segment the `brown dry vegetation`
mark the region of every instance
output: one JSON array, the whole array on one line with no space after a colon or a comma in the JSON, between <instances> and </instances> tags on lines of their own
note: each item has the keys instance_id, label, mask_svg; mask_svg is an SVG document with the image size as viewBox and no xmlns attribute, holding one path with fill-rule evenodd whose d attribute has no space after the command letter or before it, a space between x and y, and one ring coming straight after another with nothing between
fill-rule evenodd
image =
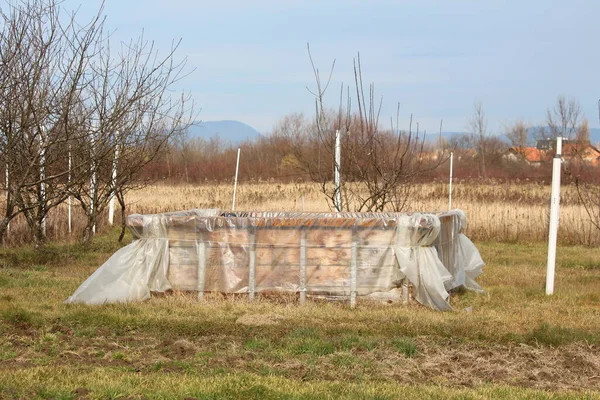
<instances>
[{"instance_id":1,"label":"brown dry vegetation","mask_svg":"<svg viewBox=\"0 0 600 400\"><path fill-rule=\"evenodd\" d=\"M468 218L468 235L475 240L491 240L503 242L537 242L547 240L547 233L550 187L542 183L522 182L514 183L506 182L470 183L459 181L454 183L453 198L453 207L465 210ZM127 213L156 213L196 208L211 208L230 209L233 189L233 184L205 184L201 185L155 185L130 193L127 198L128 206ZM307 211L330 211L329 207L319 185L312 183L241 183L238 187L236 210L302 211L303 207ZM580 203L575 185L564 185L562 189L559 240L562 244L593 246L600 245L600 231L591 224L584 208ZM448 184L444 183L416 184L406 207L406 211L437 211L448 209ZM67 207L63 206L53 210L48 223L49 237L58 240L76 239L85 223L83 216L74 206L74 233L69 236L67 228ZM20 218L11 224L12 230L7 243L13 245L27 242L26 223ZM100 229L105 229L107 217L102 215Z\"/></svg>"},{"instance_id":2,"label":"brown dry vegetation","mask_svg":"<svg viewBox=\"0 0 600 400\"><path fill-rule=\"evenodd\" d=\"M459 181L455 183L453 191L453 207L466 210L468 221L468 235L475 240L492 240L504 242L533 242L546 240L550 192L550 186L536 183L500 183L474 184ZM213 208L230 209L233 185L215 184L195 186L153 186L131 194L128 198L131 212L144 213L154 213L194 208ZM278 183L246 183L238 185L237 210L301 211L303 202L305 211L330 211L328 204L318 185L309 183L284 184ZM580 203L574 185L565 185L562 189L559 241L564 244L600 245L600 232L590 223L584 208ZM438 211L448 209L448 184L444 183L417 184L407 203L406 211Z\"/></svg>"}]
</instances>

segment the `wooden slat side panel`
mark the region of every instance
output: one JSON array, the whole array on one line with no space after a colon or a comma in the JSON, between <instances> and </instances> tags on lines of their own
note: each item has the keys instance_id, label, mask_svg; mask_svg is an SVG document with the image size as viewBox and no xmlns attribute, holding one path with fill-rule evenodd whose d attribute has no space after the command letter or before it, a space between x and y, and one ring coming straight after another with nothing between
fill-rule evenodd
<instances>
[{"instance_id":1,"label":"wooden slat side panel","mask_svg":"<svg viewBox=\"0 0 600 400\"><path fill-rule=\"evenodd\" d=\"M345 227L340 229L306 229L306 284L308 293L347 295L350 289L350 275L352 228ZM265 227L255 228L256 258L256 291L297 291L300 283L300 247L302 231L284 228ZM249 261L249 243L250 235L248 230L223 227L209 231L195 233L206 238L205 291L230 293L245 290L248 285ZM374 291L390 290L398 279L396 263L392 247L396 241L395 229L372 229L356 230L357 244L357 293L364 296ZM170 240L170 261L169 278L174 288L182 290L194 290L197 286L198 254L195 240L185 239Z\"/></svg>"}]
</instances>

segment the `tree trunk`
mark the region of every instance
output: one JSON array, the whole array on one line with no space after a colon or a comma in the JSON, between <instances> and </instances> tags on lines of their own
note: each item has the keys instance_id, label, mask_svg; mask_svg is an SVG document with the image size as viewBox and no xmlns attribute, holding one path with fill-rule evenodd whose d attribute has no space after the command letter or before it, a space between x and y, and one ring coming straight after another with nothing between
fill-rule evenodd
<instances>
[{"instance_id":1,"label":"tree trunk","mask_svg":"<svg viewBox=\"0 0 600 400\"><path fill-rule=\"evenodd\" d=\"M118 239L119 243L122 243L124 236L126 232L126 205L124 199L123 193L121 191L117 191L117 198L119 202L119 204L121 208L121 231Z\"/></svg>"},{"instance_id":2,"label":"tree trunk","mask_svg":"<svg viewBox=\"0 0 600 400\"><path fill-rule=\"evenodd\" d=\"M6 216L0 221L0 244L4 244L5 243L6 235L10 222L12 219L12 217Z\"/></svg>"},{"instance_id":3,"label":"tree trunk","mask_svg":"<svg viewBox=\"0 0 600 400\"><path fill-rule=\"evenodd\" d=\"M480 162L480 170L481 176L485 179L487 178L486 167L485 153L485 149L483 145L480 145L480 158L479 156Z\"/></svg>"},{"instance_id":4,"label":"tree trunk","mask_svg":"<svg viewBox=\"0 0 600 400\"><path fill-rule=\"evenodd\" d=\"M87 215L87 220L86 224L81 241L85 244L89 244L91 243L94 236L94 233L93 228L96 223L96 216L94 215Z\"/></svg>"}]
</instances>

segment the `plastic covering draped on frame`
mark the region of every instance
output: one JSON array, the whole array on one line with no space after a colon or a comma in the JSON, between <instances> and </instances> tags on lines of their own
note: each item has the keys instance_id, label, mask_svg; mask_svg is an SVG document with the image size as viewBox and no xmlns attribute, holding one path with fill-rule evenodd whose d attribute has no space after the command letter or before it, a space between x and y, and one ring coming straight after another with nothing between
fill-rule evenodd
<instances>
[{"instance_id":1,"label":"plastic covering draped on frame","mask_svg":"<svg viewBox=\"0 0 600 400\"><path fill-rule=\"evenodd\" d=\"M423 304L437 310L449 310L448 291L459 286L481 291L473 279L481 273L483 262L476 248L462 232L466 224L465 214L460 209L438 214L410 213L342 213L228 212L217 210L192 210L180 212L150 215L130 215L128 225L134 236L134 242L118 251L77 290L66 302L100 303L148 299L151 291L183 290L230 293L287 292L336 297L369 296L397 292L406 278L413 285L415 298Z\"/></svg>"}]
</instances>

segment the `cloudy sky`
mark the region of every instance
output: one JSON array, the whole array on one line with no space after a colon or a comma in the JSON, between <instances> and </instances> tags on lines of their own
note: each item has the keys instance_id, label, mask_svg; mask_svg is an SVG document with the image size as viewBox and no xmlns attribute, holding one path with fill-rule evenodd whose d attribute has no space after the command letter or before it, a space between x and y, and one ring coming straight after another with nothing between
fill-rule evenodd
<instances>
[{"instance_id":1,"label":"cloudy sky","mask_svg":"<svg viewBox=\"0 0 600 400\"><path fill-rule=\"evenodd\" d=\"M500 133L504 125L520 117L532 124L542 123L547 109L560 94L578 99L592 127L598 127L598 100L600 96L600 1L594 0L487 0L391 1L325 0L319 1L271 0L259 1L233 0L205 1L183 0L105 0L104 14L115 41L143 35L165 51L173 40L183 40L177 55L188 58L189 75L176 88L191 91L201 110L202 120L234 119L244 122L263 132L268 132L277 120L288 113L303 112L310 116L314 109L314 97L306 90L315 84L305 45L310 44L316 64L324 72L336 60L332 88L326 99L333 108L337 104L340 83L353 84L352 63L359 51L363 64L363 80L375 83L377 96L383 96L382 118L386 124L400 102L400 124L405 126L412 112L422 129L435 133L442 118L445 131L465 131L475 101L482 101L492 131ZM101 2L94 0L66 0L62 5L70 10L78 7L81 18L91 15Z\"/></svg>"}]
</instances>

